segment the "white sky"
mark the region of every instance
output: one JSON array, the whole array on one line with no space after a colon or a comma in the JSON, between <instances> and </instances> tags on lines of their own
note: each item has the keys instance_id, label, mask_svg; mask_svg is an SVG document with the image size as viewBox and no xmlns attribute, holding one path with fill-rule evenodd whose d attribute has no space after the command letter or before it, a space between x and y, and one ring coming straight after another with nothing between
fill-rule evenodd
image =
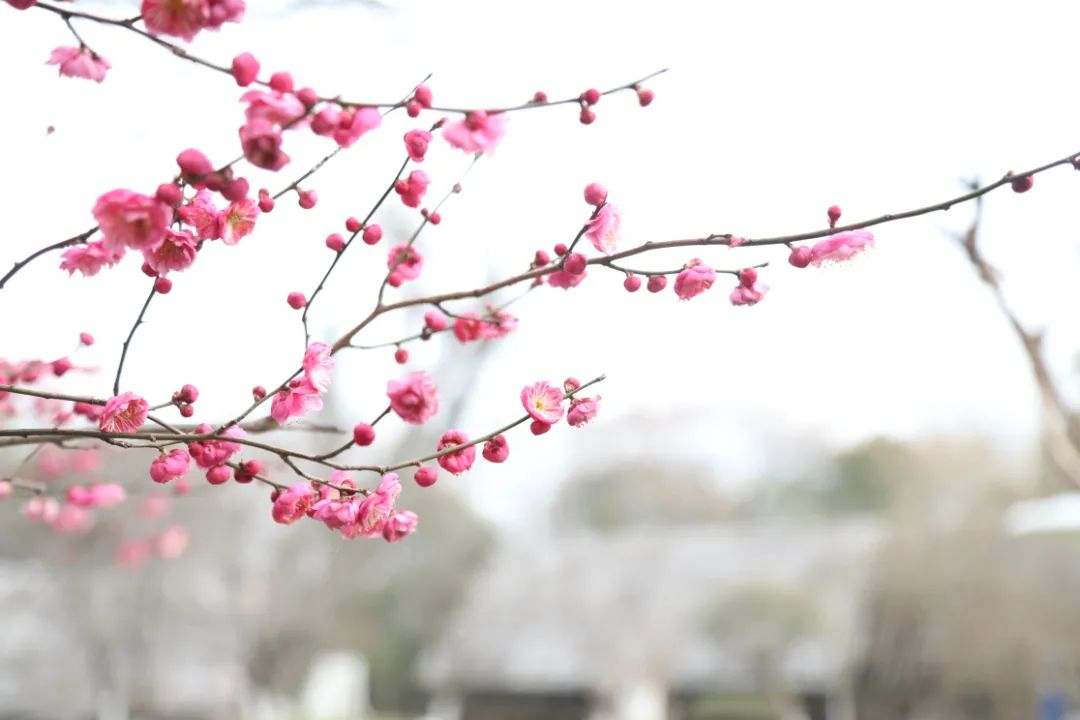
<instances>
[{"instance_id":1,"label":"white sky","mask_svg":"<svg viewBox=\"0 0 1080 720\"><path fill-rule=\"evenodd\" d=\"M819 228L829 204L842 205L846 222L935 202L959 193L961 177L997 178L1080 150L1080 99L1070 83L1079 10L1065 3L879 3L501 2L405 0L378 11L349 4L284 13L285 3L253 2L247 22L198 39L192 51L225 63L242 49L324 93L377 101L398 97L429 71L437 103L487 106L520 101L542 88L554 98L628 82L664 66L652 107L641 110L630 93L602 100L593 127L579 126L572 106L516 115L496 156L480 162L420 247L430 260L418 290L460 289L523 268L535 249L570 239L587 212L580 191L588 181L602 181L625 214L623 245L717 232L759 236ZM836 446L880 434L912 439L935 434L982 434L1005 449L1025 449L1037 427L1036 398L1021 348L946 232L965 228L970 208L875 228L879 249L848 268L793 270L784 251L707 249L698 254L719 268L773 261L762 277L774 290L757 308L731 308L727 280L688 304L672 294L627 296L616 273L593 271L584 285L568 293L546 289L516 306L522 327L487 359L464 428L479 434L519 414L518 389L537 379L608 374L601 417L593 428L511 437L512 461L505 469L480 468L457 481L487 514L503 519L528 518L566 469L628 452L699 456L735 482L814 440ZM6 68L0 207L6 222L0 264L91 226L92 201L103 192L121 186L148 191L173 174L176 152L196 145L218 162L235 155L242 110L230 79L181 61L121 31L80 24L87 41L114 64L104 85L58 78L43 64L53 46L71 43L65 27L51 14L0 9L0 67ZM239 247L210 246L169 296L157 299L133 346L124 385L155 401L186 381L201 388L200 417L214 419L245 405L252 384L274 385L297 364L302 338L298 315L283 302L289 290L311 291L330 257L322 241L349 214L363 215L401 161L400 133L419 125L401 115L358 144L313 179L321 205L306 213L286 199ZM1064 379L1075 367L1078 237L1075 173L1064 168L1038 178L1032 193L990 195L984 228L984 250L1006 273L1009 296L1031 326L1048 328L1048 356ZM90 280L65 278L54 256L40 261L0 292L0 355L61 356L84 328L100 339L87 358L107 369L77 389L107 395L120 345L149 287L134 257ZM312 315L327 339L366 313L388 244L354 248ZM388 374L397 374L388 353L342 356L336 380L361 418L379 411ZM329 149L324 141L292 134L285 145L295 161L268 185L277 190ZM463 154L439 144L428 157L434 197L444 192L467 162ZM360 341L391 340L405 326L388 319ZM695 252L637 260L637 266L677 267ZM412 369L433 363L443 343L413 349ZM134 3L78 6L127 16ZM385 209L378 219L403 234L402 214ZM627 418L655 416L646 430L631 430Z\"/></svg>"}]
</instances>

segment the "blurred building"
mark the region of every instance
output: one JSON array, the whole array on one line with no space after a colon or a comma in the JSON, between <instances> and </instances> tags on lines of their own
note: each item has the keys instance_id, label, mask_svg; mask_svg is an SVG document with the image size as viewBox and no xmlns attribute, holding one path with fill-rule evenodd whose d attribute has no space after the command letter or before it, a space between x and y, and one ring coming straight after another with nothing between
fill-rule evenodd
<instances>
[{"instance_id":1,"label":"blurred building","mask_svg":"<svg viewBox=\"0 0 1080 720\"><path fill-rule=\"evenodd\" d=\"M421 656L420 678L432 693L431 715L448 720L602 720L736 720L795 718L830 720L853 718L853 684L863 639L861 602L875 549L884 535L880 522L862 519L802 524L741 523L699 528L634 528L606 534L579 532L544 543L504 550L480 575L440 639Z\"/></svg>"}]
</instances>

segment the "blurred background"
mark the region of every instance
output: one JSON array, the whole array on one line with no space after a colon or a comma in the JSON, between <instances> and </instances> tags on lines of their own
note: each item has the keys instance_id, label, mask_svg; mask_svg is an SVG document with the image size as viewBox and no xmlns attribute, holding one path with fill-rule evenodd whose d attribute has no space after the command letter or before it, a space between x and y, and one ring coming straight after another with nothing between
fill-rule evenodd
<instances>
[{"instance_id":1,"label":"blurred background","mask_svg":"<svg viewBox=\"0 0 1080 720\"><path fill-rule=\"evenodd\" d=\"M380 424L380 444L345 457L384 463L429 451L446 428L481 434L519 415L518 390L530 382L607 374L600 416L587 428L510 435L511 458L422 490L408 481L399 504L420 514L420 530L402 544L343 540L318 526L275 526L263 488L203 484L181 497L150 486L144 454L3 453L0 466L58 489L97 478L125 484L130 498L84 533L62 536L22 519L16 495L0 503L0 718L329 719L333 718L843 720L1062 719L1080 711L1080 517L1076 481L1080 283L1075 173L1067 168L1038 176L1030 193L994 192L981 210L976 257L959 241L977 219L972 206L876 228L877 249L843 268L794 270L781 250L701 250L715 268L765 262L770 295L756 308L730 308L723 283L692 302L622 290L620 274L596 272L571 292L545 288L515 304L519 331L483 346L437 341L413 347L408 366L436 377L444 406L428 429ZM535 251L570 239L587 215L580 189L599 180L625 214L623 245L719 232L758 236L822 228L832 203L851 222L947 199L975 178L987 181L1080 151L1080 101L1070 87L1078 9L1059 3L803 3L378 1L264 2L250 4L246 22L197 37L191 51L223 63L242 50L326 94L385 102L400 97L429 72L437 104L492 106L621 85L664 67L651 108L638 108L632 92L602 99L593 126L580 126L574 106L513 115L502 145L463 177L470 158L440 143L424 162L437 198L460 179L464 188L420 239L426 273L395 296L472 287L525 268ZM0 199L5 225L0 264L90 227L93 199L113 187L151 188L172 175L177 152L196 146L217 160L234 156L242 111L235 84L115 29L79 23L80 34L114 66L103 85L57 78L44 59L71 37L53 14L0 7L0 57L6 94ZM246 406L253 384L274 385L298 364L303 332L285 294L313 289L330 258L322 240L373 203L400 163L399 135L417 124L398 114L311 178L321 200L312 212L285 198L238 247L213 247L154 304L128 355L124 384L147 397L166 396L186 381L200 387L197 421L217 421ZM85 329L99 338L57 390L106 396L122 344L148 288L133 258L91 279L68 279L47 256L0 290L0 358L62 357ZM312 312L314 339L333 340L367 312L385 264L385 245L352 249ZM341 354L322 423L347 428L383 409L385 381L401 373L389 350ZM252 187L286 185L329 151L319 137L286 136L292 162L277 177L252 175ZM364 332L364 344L396 339L419 327L421 311L394 314ZM391 239L407 237L419 218L394 205L377 215ZM322 451L340 439L289 431L270 440ZM135 3L79 2L78 8L128 18ZM678 267L689 254L643 257L641 266ZM1001 271L997 288L980 280L975 258ZM39 424L29 403L5 425Z\"/></svg>"}]
</instances>

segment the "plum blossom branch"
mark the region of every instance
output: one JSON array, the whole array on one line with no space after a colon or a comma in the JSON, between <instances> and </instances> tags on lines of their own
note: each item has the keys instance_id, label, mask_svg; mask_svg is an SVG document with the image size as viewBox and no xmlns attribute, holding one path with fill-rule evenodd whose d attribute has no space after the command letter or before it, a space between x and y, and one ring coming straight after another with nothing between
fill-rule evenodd
<instances>
[{"instance_id":1,"label":"plum blossom branch","mask_svg":"<svg viewBox=\"0 0 1080 720\"><path fill-rule=\"evenodd\" d=\"M210 61L193 54L180 45L163 39L136 26L142 16L126 19L117 19L58 7L45 3L39 2L34 6L56 14L70 25L70 18L77 18L130 31L168 51L177 57L228 76L233 77L233 68ZM581 103L580 97L569 97L558 100L539 102L535 100L515 105L486 109L490 113L508 113L538 108ZM365 102L345 100L338 97L317 96L320 102L328 102L351 108L371 107L393 109L404 107L407 102L402 100L391 102ZM666 72L667 68L656 71L634 81L599 92L599 96L605 96L626 90L635 90L642 84ZM475 109L432 105L429 109L436 112L466 114ZM269 88L270 81L254 79L253 84Z\"/></svg>"},{"instance_id":2,"label":"plum blossom branch","mask_svg":"<svg viewBox=\"0 0 1080 720\"><path fill-rule=\"evenodd\" d=\"M99 228L96 226L84 232L74 236L43 247L33 252L21 260L16 262L13 266L0 280L0 289L3 289L8 281L18 272L31 262L41 256L50 252L86 242Z\"/></svg>"},{"instance_id":3,"label":"plum blossom branch","mask_svg":"<svg viewBox=\"0 0 1080 720\"><path fill-rule=\"evenodd\" d=\"M140 311L123 344L122 351L119 361L113 385L113 395L119 394L119 390L121 377L128 351L134 335L138 327L143 323L145 314L151 301L157 293L157 282L152 285L151 290L142 306Z\"/></svg>"}]
</instances>

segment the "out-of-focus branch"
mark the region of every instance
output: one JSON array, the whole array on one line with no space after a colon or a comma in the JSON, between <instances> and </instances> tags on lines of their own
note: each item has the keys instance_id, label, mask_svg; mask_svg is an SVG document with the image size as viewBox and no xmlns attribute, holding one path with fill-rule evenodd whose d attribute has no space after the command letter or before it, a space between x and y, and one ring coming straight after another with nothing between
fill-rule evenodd
<instances>
[{"instance_id":1,"label":"out-of-focus branch","mask_svg":"<svg viewBox=\"0 0 1080 720\"><path fill-rule=\"evenodd\" d=\"M1046 423L1045 442L1052 462L1071 483L1080 487L1080 448L1072 431L1073 419L1072 411L1064 400L1045 361L1042 344L1043 333L1027 330L1007 303L1001 284L1001 273L985 259L978 246L978 233L982 217L983 204L981 196L975 200L975 216L969 229L957 238L980 279L992 292L1001 312L1005 316L1024 349L1038 387ZM973 181L968 185L974 190L978 188L978 183Z\"/></svg>"}]
</instances>

